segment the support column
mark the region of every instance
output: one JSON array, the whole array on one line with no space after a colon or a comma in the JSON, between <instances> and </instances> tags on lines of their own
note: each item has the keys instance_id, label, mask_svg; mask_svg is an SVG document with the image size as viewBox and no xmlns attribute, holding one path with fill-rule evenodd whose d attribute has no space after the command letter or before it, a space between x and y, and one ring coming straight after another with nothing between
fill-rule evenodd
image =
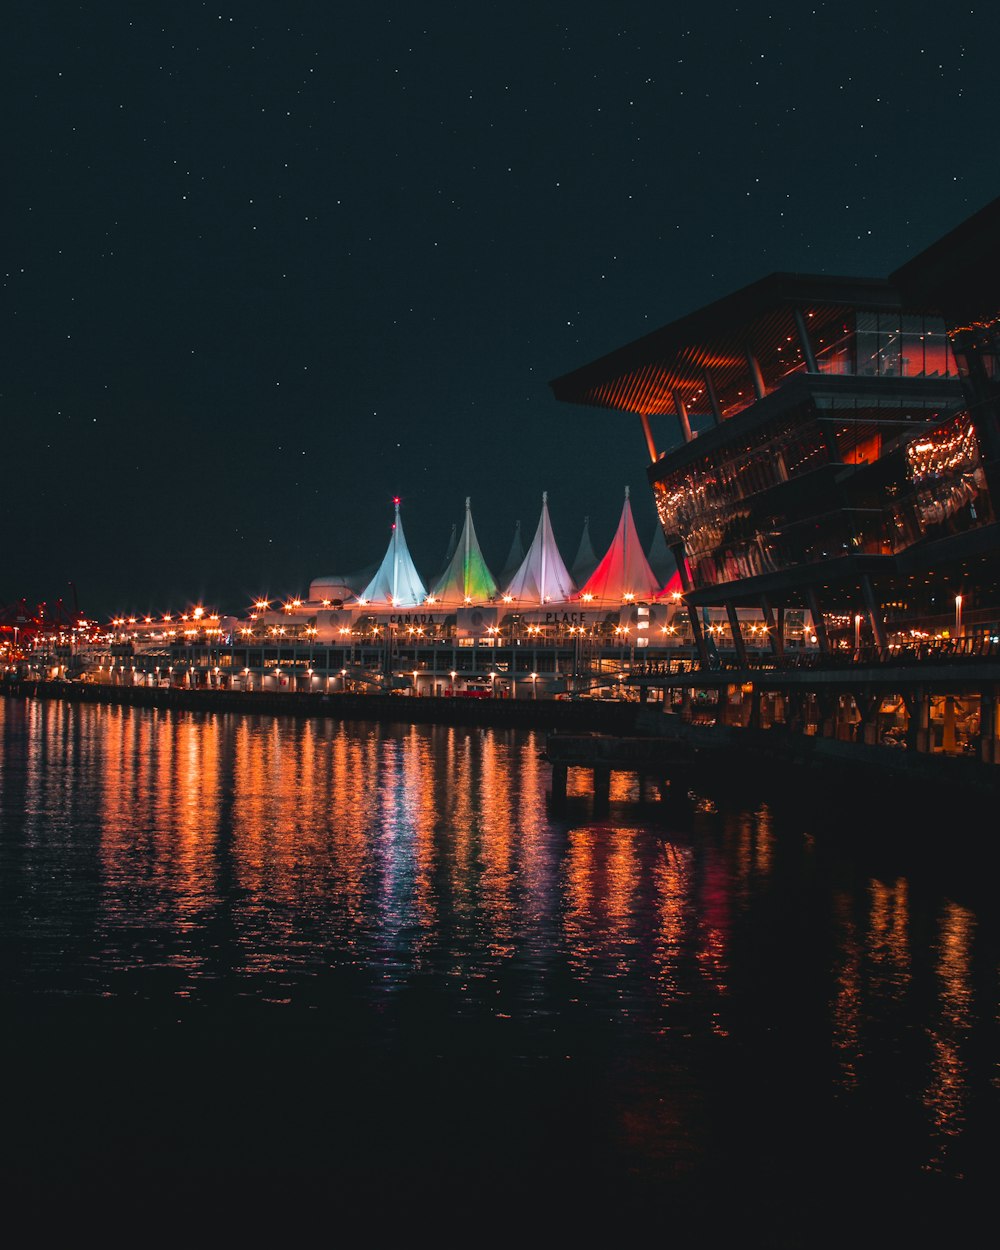
<instances>
[{"instance_id":1,"label":"support column","mask_svg":"<svg viewBox=\"0 0 1000 1250\"><path fill-rule=\"evenodd\" d=\"M956 719L955 696L946 694L944 701L942 739L942 751L946 754L955 755L958 750L956 736Z\"/></svg>"},{"instance_id":2,"label":"support column","mask_svg":"<svg viewBox=\"0 0 1000 1250\"><path fill-rule=\"evenodd\" d=\"M745 347L745 355L757 401L766 397L766 389L758 360L749 346Z\"/></svg>"},{"instance_id":3,"label":"support column","mask_svg":"<svg viewBox=\"0 0 1000 1250\"><path fill-rule=\"evenodd\" d=\"M806 593L810 614L812 618L814 630L821 653L827 657L830 653L829 640L822 614L814 588L809 587Z\"/></svg>"},{"instance_id":4,"label":"support column","mask_svg":"<svg viewBox=\"0 0 1000 1250\"><path fill-rule=\"evenodd\" d=\"M780 657L784 654L783 630L777 630L774 615L768 596L761 596L760 605L768 635L771 651L775 656Z\"/></svg>"},{"instance_id":5,"label":"support column","mask_svg":"<svg viewBox=\"0 0 1000 1250\"><path fill-rule=\"evenodd\" d=\"M678 419L682 436L685 443L691 442L693 436L688 413L686 406L682 397L678 389L672 392L675 409Z\"/></svg>"},{"instance_id":6,"label":"support column","mask_svg":"<svg viewBox=\"0 0 1000 1250\"><path fill-rule=\"evenodd\" d=\"M684 548L682 543L675 543L670 545L670 550L675 560L683 592L686 594L692 589L692 584L689 575L685 555Z\"/></svg>"},{"instance_id":7,"label":"support column","mask_svg":"<svg viewBox=\"0 0 1000 1250\"><path fill-rule=\"evenodd\" d=\"M796 328L808 373L815 374L819 372L812 345L808 333L806 322L801 309L795 306L793 312Z\"/></svg>"},{"instance_id":8,"label":"support column","mask_svg":"<svg viewBox=\"0 0 1000 1250\"><path fill-rule=\"evenodd\" d=\"M701 667L705 668L709 667L709 658L700 619L696 608L686 605L687 614L690 622ZM671 544L670 550L674 556L682 586L685 596L693 587L688 573L683 544Z\"/></svg>"},{"instance_id":9,"label":"support column","mask_svg":"<svg viewBox=\"0 0 1000 1250\"><path fill-rule=\"evenodd\" d=\"M647 413L639 413L645 439L650 457L651 463L655 463L659 458L659 456L652 433Z\"/></svg>"},{"instance_id":10,"label":"support column","mask_svg":"<svg viewBox=\"0 0 1000 1250\"><path fill-rule=\"evenodd\" d=\"M907 739L908 747L918 753L929 753L931 749L930 732L930 698L922 688L902 696L909 716Z\"/></svg>"},{"instance_id":11,"label":"support column","mask_svg":"<svg viewBox=\"0 0 1000 1250\"><path fill-rule=\"evenodd\" d=\"M839 695L827 689L816 692L816 700L819 720L818 735L826 738L836 737L840 709Z\"/></svg>"},{"instance_id":12,"label":"support column","mask_svg":"<svg viewBox=\"0 0 1000 1250\"><path fill-rule=\"evenodd\" d=\"M844 693L837 698L836 719L836 728L835 737L841 741L854 741L854 727L855 723L852 717L852 713L855 708L855 701L853 695L849 693Z\"/></svg>"},{"instance_id":13,"label":"support column","mask_svg":"<svg viewBox=\"0 0 1000 1250\"><path fill-rule=\"evenodd\" d=\"M786 716L790 731L805 736L809 736L816 731L815 719L811 714L814 709L814 701L807 692L803 692L800 688L795 687L788 690L786 698Z\"/></svg>"},{"instance_id":14,"label":"support column","mask_svg":"<svg viewBox=\"0 0 1000 1250\"><path fill-rule=\"evenodd\" d=\"M873 637L881 659L883 657L887 647L884 625L877 604L870 578L868 574L861 574L861 585Z\"/></svg>"},{"instance_id":15,"label":"support column","mask_svg":"<svg viewBox=\"0 0 1000 1250\"><path fill-rule=\"evenodd\" d=\"M878 741L878 718L882 700L882 693L855 694L855 702L861 718L858 729L858 739L869 745L876 745Z\"/></svg>"},{"instance_id":16,"label":"support column","mask_svg":"<svg viewBox=\"0 0 1000 1250\"><path fill-rule=\"evenodd\" d=\"M701 668L709 668L709 655L700 618L697 608L689 606L687 610L698 654Z\"/></svg>"},{"instance_id":17,"label":"support column","mask_svg":"<svg viewBox=\"0 0 1000 1250\"><path fill-rule=\"evenodd\" d=\"M748 668L747 654L736 609L731 600L727 600L725 605L731 631L738 664L743 669Z\"/></svg>"},{"instance_id":18,"label":"support column","mask_svg":"<svg viewBox=\"0 0 1000 1250\"><path fill-rule=\"evenodd\" d=\"M706 369L703 374L707 394L714 423L717 427L723 423L723 416L714 384L710 371Z\"/></svg>"},{"instance_id":19,"label":"support column","mask_svg":"<svg viewBox=\"0 0 1000 1250\"><path fill-rule=\"evenodd\" d=\"M552 764L552 798L554 806L561 807L565 805L567 794L567 787L568 767L564 764Z\"/></svg>"}]
</instances>

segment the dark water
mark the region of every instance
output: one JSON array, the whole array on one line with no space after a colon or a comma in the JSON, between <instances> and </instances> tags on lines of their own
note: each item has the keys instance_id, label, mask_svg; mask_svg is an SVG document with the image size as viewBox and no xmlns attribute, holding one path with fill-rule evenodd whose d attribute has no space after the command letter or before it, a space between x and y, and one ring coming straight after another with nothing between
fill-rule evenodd
<instances>
[{"instance_id":1,"label":"dark water","mask_svg":"<svg viewBox=\"0 0 1000 1250\"><path fill-rule=\"evenodd\" d=\"M146 1218L196 1211L253 1227L274 1218L291 1240L300 1220L346 1236L348 1216L373 1235L395 1224L448 1240L532 1240L547 1230L701 1245L870 1245L955 1236L992 1192L1000 1124L1000 962L992 855L975 851L997 828L966 829L962 811L902 817L875 795L823 792L703 783L692 812L671 811L628 779L614 783L610 818L594 822L581 783L561 818L550 814L541 736L518 732L229 717L0 700L0 957L2 964L5 1195L35 1211Z\"/></svg>"}]
</instances>

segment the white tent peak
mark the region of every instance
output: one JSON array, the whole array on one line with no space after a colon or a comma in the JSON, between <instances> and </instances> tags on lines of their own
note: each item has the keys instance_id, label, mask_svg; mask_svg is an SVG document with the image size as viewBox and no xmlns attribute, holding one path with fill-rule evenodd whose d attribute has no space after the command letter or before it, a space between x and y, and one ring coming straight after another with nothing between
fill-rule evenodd
<instances>
[{"instance_id":1,"label":"white tent peak","mask_svg":"<svg viewBox=\"0 0 1000 1250\"><path fill-rule=\"evenodd\" d=\"M548 493L544 492L542 498L542 510L533 541L519 568L507 587L504 597L523 603L536 602L540 604L566 601L573 593L575 586L559 552L551 526L548 510Z\"/></svg>"},{"instance_id":2,"label":"white tent peak","mask_svg":"<svg viewBox=\"0 0 1000 1250\"><path fill-rule=\"evenodd\" d=\"M628 486L618 528L607 552L580 590L580 598L588 601L619 604L624 601L653 599L660 590L660 582L650 567L642 548L635 525L630 502Z\"/></svg>"},{"instance_id":3,"label":"white tent peak","mask_svg":"<svg viewBox=\"0 0 1000 1250\"><path fill-rule=\"evenodd\" d=\"M383 603L399 607L412 607L421 604L426 597L426 590L416 570L406 544L400 514L400 502L397 497L394 501L395 514L390 541L384 557L376 573L359 597L360 602Z\"/></svg>"}]
</instances>

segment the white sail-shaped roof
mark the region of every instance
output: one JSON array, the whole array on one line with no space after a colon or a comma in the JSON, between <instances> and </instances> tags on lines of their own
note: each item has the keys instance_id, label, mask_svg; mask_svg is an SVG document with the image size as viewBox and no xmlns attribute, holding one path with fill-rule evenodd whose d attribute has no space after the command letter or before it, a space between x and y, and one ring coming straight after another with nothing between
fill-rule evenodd
<instances>
[{"instance_id":1,"label":"white sail-shaped roof","mask_svg":"<svg viewBox=\"0 0 1000 1250\"><path fill-rule=\"evenodd\" d=\"M507 585L519 569L524 559L525 554L521 538L521 523L518 519L515 523L514 534L509 552L501 573L500 581L502 585Z\"/></svg>"},{"instance_id":2,"label":"white sail-shaped roof","mask_svg":"<svg viewBox=\"0 0 1000 1250\"><path fill-rule=\"evenodd\" d=\"M586 581L597 566L598 560L593 548L589 532L589 516L584 518L584 525L580 543L576 557L571 568L571 574L575 582L579 585Z\"/></svg>"},{"instance_id":3,"label":"white sail-shaped roof","mask_svg":"<svg viewBox=\"0 0 1000 1250\"><path fill-rule=\"evenodd\" d=\"M423 603L427 593L411 559L402 529L399 500L395 499L395 516L390 541L385 555L376 573L359 597L360 602L383 603L401 607L412 607Z\"/></svg>"},{"instance_id":4,"label":"white sail-shaped roof","mask_svg":"<svg viewBox=\"0 0 1000 1250\"><path fill-rule=\"evenodd\" d=\"M546 491L542 498L542 511L533 541L521 565L506 589L505 595L520 603L564 602L573 594L575 587L563 561L556 544L549 517Z\"/></svg>"},{"instance_id":5,"label":"white sail-shaped roof","mask_svg":"<svg viewBox=\"0 0 1000 1250\"><path fill-rule=\"evenodd\" d=\"M465 502L465 518L462 533L447 568L433 588L432 595L434 599L446 604L483 603L497 595L497 584L484 559L476 535L471 512L471 501L467 498Z\"/></svg>"},{"instance_id":6,"label":"white sail-shaped roof","mask_svg":"<svg viewBox=\"0 0 1000 1250\"><path fill-rule=\"evenodd\" d=\"M648 600L656 596L662 586L650 567L642 548L634 522L629 497L629 491L626 487L624 504L619 525L611 545L605 555L581 589L580 596L598 602L619 604L627 599Z\"/></svg>"}]
</instances>

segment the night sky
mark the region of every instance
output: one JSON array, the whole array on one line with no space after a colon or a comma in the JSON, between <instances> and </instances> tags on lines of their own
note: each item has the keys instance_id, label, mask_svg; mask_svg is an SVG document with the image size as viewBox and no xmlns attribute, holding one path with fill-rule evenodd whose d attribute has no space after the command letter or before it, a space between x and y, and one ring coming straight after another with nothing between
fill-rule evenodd
<instances>
[{"instance_id":1,"label":"night sky","mask_svg":"<svg viewBox=\"0 0 1000 1250\"><path fill-rule=\"evenodd\" d=\"M563 556L571 564L587 514L598 555L610 540L629 484L641 537L652 537L654 517L639 420L555 402L548 381L774 270L883 276L1000 193L996 116L1000 8L977 4L477 4L175 3L15 3L5 7L4 92L3 523L0 600L53 601L76 592L88 614L177 610L194 600L240 614L254 597L303 594L314 576L350 573L383 557L397 494L411 551L425 582L437 573L468 494L486 558L498 574L518 519L529 542L545 489Z\"/></svg>"}]
</instances>

